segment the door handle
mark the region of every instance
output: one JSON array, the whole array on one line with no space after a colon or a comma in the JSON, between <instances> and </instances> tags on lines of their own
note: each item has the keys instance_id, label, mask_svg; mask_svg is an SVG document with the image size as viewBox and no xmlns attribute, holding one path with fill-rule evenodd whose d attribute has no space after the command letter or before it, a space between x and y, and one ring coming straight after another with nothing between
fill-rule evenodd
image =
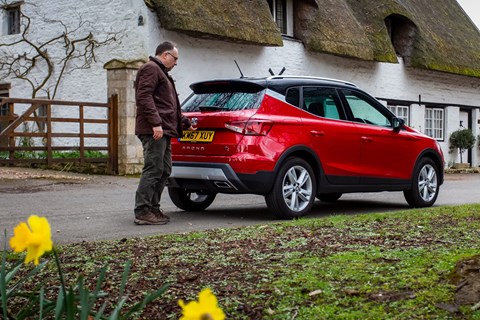
<instances>
[{"instance_id":1,"label":"door handle","mask_svg":"<svg viewBox=\"0 0 480 320\"><path fill-rule=\"evenodd\" d=\"M324 134L324 131L321 131L313 130L309 132L312 134L310 135L317 136L324 136L325 132Z\"/></svg>"},{"instance_id":2,"label":"door handle","mask_svg":"<svg viewBox=\"0 0 480 320\"><path fill-rule=\"evenodd\" d=\"M374 140L370 137L362 136L361 139L362 141L367 142L371 142Z\"/></svg>"}]
</instances>

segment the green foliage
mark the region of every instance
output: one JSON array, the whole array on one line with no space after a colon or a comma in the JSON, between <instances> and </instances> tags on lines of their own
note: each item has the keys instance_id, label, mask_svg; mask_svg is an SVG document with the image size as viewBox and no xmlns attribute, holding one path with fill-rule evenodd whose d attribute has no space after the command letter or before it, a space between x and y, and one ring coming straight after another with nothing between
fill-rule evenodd
<instances>
[{"instance_id":1,"label":"green foliage","mask_svg":"<svg viewBox=\"0 0 480 320\"><path fill-rule=\"evenodd\" d=\"M52 157L55 158L63 158L67 159L72 158L80 158L80 151L77 151L63 152L56 151L52 153ZM88 150L84 151L84 157L87 158L107 158L108 154L104 152L93 150Z\"/></svg>"},{"instance_id":2,"label":"green foliage","mask_svg":"<svg viewBox=\"0 0 480 320\"><path fill-rule=\"evenodd\" d=\"M450 144L450 149L451 151L456 148L458 148L460 153L461 161L463 164L462 155L464 151L472 148L475 144L475 140L476 140L471 130L469 129L460 129L458 130L453 132L451 135L449 140Z\"/></svg>"},{"instance_id":3,"label":"green foliage","mask_svg":"<svg viewBox=\"0 0 480 320\"><path fill-rule=\"evenodd\" d=\"M54 255L57 265L60 283L52 287L46 287L44 281L38 274L47 265L48 259L26 273L21 274L20 270L24 261L18 257L7 259L7 249L5 240L0 273L0 318L16 320L31 319L74 319L87 320L94 319L123 320L131 319L147 305L162 295L168 289L169 284L164 285L149 294L145 294L143 300L132 305L125 312L121 312L129 296L124 294L127 283L131 265L130 260L125 264L118 293L118 300L115 305L109 306L106 301L101 300L109 295L101 289L107 283L106 279L107 265L99 269L95 288L91 292L86 284L84 276L80 275L74 286L66 287L57 254L54 248ZM13 308L9 305L10 301L19 307ZM105 311L108 307L113 311L108 315ZM51 297L52 293L56 293L56 299ZM45 295L47 291L49 296Z\"/></svg>"},{"instance_id":4,"label":"green foliage","mask_svg":"<svg viewBox=\"0 0 480 320\"><path fill-rule=\"evenodd\" d=\"M43 151L19 151L14 153L14 159L47 159L47 152ZM80 158L80 151L67 151L69 152L61 151L52 151L52 159L76 159ZM84 153L84 158L107 158L108 154L105 152L94 150L85 150ZM0 152L0 159L8 159L10 153L6 152Z\"/></svg>"}]
</instances>

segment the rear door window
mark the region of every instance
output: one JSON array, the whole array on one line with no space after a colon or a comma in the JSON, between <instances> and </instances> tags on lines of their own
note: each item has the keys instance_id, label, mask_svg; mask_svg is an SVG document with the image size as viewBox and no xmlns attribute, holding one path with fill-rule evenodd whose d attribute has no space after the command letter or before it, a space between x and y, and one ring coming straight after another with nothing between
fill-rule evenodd
<instances>
[{"instance_id":1,"label":"rear door window","mask_svg":"<svg viewBox=\"0 0 480 320\"><path fill-rule=\"evenodd\" d=\"M341 120L345 120L346 118L343 108L337 93L336 89L332 88L320 87L303 87L303 109L314 115L327 118Z\"/></svg>"}]
</instances>

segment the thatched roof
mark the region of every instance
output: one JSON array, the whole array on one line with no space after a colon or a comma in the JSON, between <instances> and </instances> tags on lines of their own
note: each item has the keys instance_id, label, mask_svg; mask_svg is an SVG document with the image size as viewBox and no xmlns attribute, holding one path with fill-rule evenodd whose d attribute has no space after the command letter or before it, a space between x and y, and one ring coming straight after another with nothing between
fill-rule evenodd
<instances>
[{"instance_id":1,"label":"thatched roof","mask_svg":"<svg viewBox=\"0 0 480 320\"><path fill-rule=\"evenodd\" d=\"M295 26L295 36L304 42L306 49L310 51L329 53L337 55L352 57L367 60L373 60L374 56L373 49L367 34L362 26L354 15L350 7L343 0L320 0L315 2L298 2L296 8L294 16Z\"/></svg>"},{"instance_id":2,"label":"thatched roof","mask_svg":"<svg viewBox=\"0 0 480 320\"><path fill-rule=\"evenodd\" d=\"M225 0L146 0L147 5L151 6L156 12L159 18L161 26L166 29L186 33L198 37L222 39L238 42L270 46L282 46L282 38L275 23L272 19L267 1L263 0L243 0L239 1Z\"/></svg>"},{"instance_id":3,"label":"thatched roof","mask_svg":"<svg viewBox=\"0 0 480 320\"><path fill-rule=\"evenodd\" d=\"M414 41L410 61L411 66L421 68L480 77L480 32L455 0L437 0L433 1L417 0L345 0L354 12L355 16L363 26L369 37L374 49L375 61L390 61L394 53L384 21L385 18L393 14L398 14L406 17L412 21L418 29Z\"/></svg>"},{"instance_id":4,"label":"thatched roof","mask_svg":"<svg viewBox=\"0 0 480 320\"><path fill-rule=\"evenodd\" d=\"M411 48L407 53L407 65L414 67L465 75L480 77L480 32L455 0L375 0L294 0L294 21L295 37L303 41L307 50L361 59L370 61L397 62L397 56L385 23L386 18L393 15L407 20L414 32L405 31L411 38ZM267 0L145 0L157 14L162 27L196 36L260 45L282 46L282 38L270 14Z\"/></svg>"}]
</instances>

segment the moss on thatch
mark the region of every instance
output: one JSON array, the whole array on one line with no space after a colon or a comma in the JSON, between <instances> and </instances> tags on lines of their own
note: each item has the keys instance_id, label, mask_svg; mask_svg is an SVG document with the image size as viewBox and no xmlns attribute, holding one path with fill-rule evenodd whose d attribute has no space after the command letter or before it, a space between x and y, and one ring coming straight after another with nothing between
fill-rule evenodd
<instances>
[{"instance_id":1,"label":"moss on thatch","mask_svg":"<svg viewBox=\"0 0 480 320\"><path fill-rule=\"evenodd\" d=\"M149 4L153 4L162 27L168 30L172 30L203 38L220 39L244 43L272 46L279 46L283 45L281 35L276 25L272 19L267 1L263 0L244 0L240 1L222 0L148 0Z\"/></svg>"}]
</instances>

